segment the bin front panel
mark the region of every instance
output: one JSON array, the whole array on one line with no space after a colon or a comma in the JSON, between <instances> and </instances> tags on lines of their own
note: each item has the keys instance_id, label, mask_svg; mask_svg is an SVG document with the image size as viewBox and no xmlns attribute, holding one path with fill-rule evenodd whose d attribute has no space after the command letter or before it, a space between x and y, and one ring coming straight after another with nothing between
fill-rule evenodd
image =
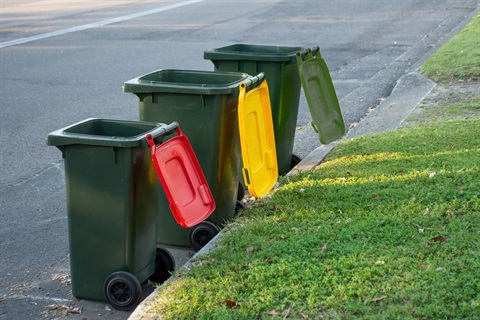
<instances>
[{"instance_id":1,"label":"bin front panel","mask_svg":"<svg viewBox=\"0 0 480 320\"><path fill-rule=\"evenodd\" d=\"M151 188L153 183L156 183L152 165L145 161L149 156L147 148L119 148L82 145L68 145L64 151L66 180L72 290L75 297L89 299L104 300L103 287L105 279L113 272L121 270L127 271L135 275L141 275L138 281L143 281L153 273L155 254L155 225L151 226L156 214L156 207Z\"/></svg>"}]
</instances>

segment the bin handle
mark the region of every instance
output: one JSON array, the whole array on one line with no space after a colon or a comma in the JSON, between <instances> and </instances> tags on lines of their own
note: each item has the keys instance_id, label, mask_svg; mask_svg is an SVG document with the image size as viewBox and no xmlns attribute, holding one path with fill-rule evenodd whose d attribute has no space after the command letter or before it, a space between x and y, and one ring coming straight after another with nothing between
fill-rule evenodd
<instances>
[{"instance_id":1,"label":"bin handle","mask_svg":"<svg viewBox=\"0 0 480 320\"><path fill-rule=\"evenodd\" d=\"M145 136L145 138L147 141L150 147L154 147L155 145L154 139L160 136L166 135L167 134L174 130L176 131L177 135L181 135L180 127L178 123L178 122L175 121L170 124L165 126L159 127L154 130L150 133Z\"/></svg>"},{"instance_id":2,"label":"bin handle","mask_svg":"<svg viewBox=\"0 0 480 320\"><path fill-rule=\"evenodd\" d=\"M302 62L304 58L305 60L305 61L313 58L316 56L320 56L320 47L318 46L314 46L314 47L306 49L303 50L296 53L296 57L297 63Z\"/></svg>"},{"instance_id":3,"label":"bin handle","mask_svg":"<svg viewBox=\"0 0 480 320\"><path fill-rule=\"evenodd\" d=\"M310 52L314 52L317 53L313 55L315 55L320 53L320 48L317 44L317 46L315 46L308 50L312 51Z\"/></svg>"},{"instance_id":4,"label":"bin handle","mask_svg":"<svg viewBox=\"0 0 480 320\"><path fill-rule=\"evenodd\" d=\"M265 76L263 72L262 72L255 76L248 78L241 83L242 86L250 86L256 83L264 80Z\"/></svg>"},{"instance_id":5,"label":"bin handle","mask_svg":"<svg viewBox=\"0 0 480 320\"><path fill-rule=\"evenodd\" d=\"M251 183L250 181L250 177L248 169L245 167L243 168L242 169L242 173L244 180L245 186L248 188L249 187Z\"/></svg>"},{"instance_id":6,"label":"bin handle","mask_svg":"<svg viewBox=\"0 0 480 320\"><path fill-rule=\"evenodd\" d=\"M178 122L175 121L165 126L159 127L153 130L150 134L155 138L161 135L164 135L169 133L174 130L178 130L176 129L180 127L179 126Z\"/></svg>"}]
</instances>

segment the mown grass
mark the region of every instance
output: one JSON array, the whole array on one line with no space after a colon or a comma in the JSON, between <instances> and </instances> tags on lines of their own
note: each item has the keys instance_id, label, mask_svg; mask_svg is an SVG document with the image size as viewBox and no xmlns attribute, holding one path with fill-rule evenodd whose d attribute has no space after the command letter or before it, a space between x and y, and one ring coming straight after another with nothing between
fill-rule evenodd
<instances>
[{"instance_id":1,"label":"mown grass","mask_svg":"<svg viewBox=\"0 0 480 320\"><path fill-rule=\"evenodd\" d=\"M452 38L433 54L425 64L421 67L420 72L436 81L446 82L454 80L473 80L478 81L480 73L480 14L477 14L459 33Z\"/></svg>"},{"instance_id":2,"label":"mown grass","mask_svg":"<svg viewBox=\"0 0 480 320\"><path fill-rule=\"evenodd\" d=\"M235 319L276 318L404 318L480 318L480 231L480 118L470 120L441 122L433 125L406 128L393 133L364 137L341 143L318 169L284 180L282 185L268 197L257 202L251 210L246 210L226 228L216 250L198 260L191 269L177 273L175 280L167 284L156 298L153 311L168 319Z\"/></svg>"},{"instance_id":3,"label":"mown grass","mask_svg":"<svg viewBox=\"0 0 480 320\"><path fill-rule=\"evenodd\" d=\"M477 95L460 98L453 96L451 103L442 103L425 113L418 126L407 126L395 132L362 137L339 143L318 169L281 180L282 185L268 196L259 200L249 209L245 210L225 228L215 250L197 259L191 267L177 271L174 280L163 285L147 312L152 318L171 319L461 319L480 319L480 121ZM478 55L467 61L474 73L458 72L448 64L428 62L439 79L478 79L480 74ZM455 47L470 41L455 42L455 37L447 45ZM477 39L478 35L468 31L467 36ZM473 112L472 118L463 119L465 114ZM477 15L473 28L479 28Z\"/></svg>"}]
</instances>

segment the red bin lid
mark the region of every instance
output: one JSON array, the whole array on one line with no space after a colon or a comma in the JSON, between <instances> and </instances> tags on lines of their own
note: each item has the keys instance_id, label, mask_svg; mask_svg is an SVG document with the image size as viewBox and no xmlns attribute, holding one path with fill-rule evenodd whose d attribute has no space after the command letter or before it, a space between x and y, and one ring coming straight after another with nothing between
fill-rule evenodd
<instances>
[{"instance_id":1,"label":"red bin lid","mask_svg":"<svg viewBox=\"0 0 480 320\"><path fill-rule=\"evenodd\" d=\"M153 140L152 135L147 135L146 138L151 148L152 159L160 181L170 204L170 209L177 223L184 227L191 227L205 220L214 211L216 206L212 194L202 170L191 146L186 136L177 128L176 130L177 136L157 146Z\"/></svg>"}]
</instances>

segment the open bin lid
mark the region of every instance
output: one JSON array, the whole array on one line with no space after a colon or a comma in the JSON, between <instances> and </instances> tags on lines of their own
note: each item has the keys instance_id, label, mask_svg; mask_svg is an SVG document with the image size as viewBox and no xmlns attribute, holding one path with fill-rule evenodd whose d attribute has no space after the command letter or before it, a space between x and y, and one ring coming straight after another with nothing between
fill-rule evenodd
<instances>
[{"instance_id":1,"label":"open bin lid","mask_svg":"<svg viewBox=\"0 0 480 320\"><path fill-rule=\"evenodd\" d=\"M215 202L200 165L186 136L181 132L178 126L176 130L177 135L169 140L157 146L154 141L152 135L147 135L146 139L151 148L152 159L159 178L168 200L170 204L170 209L177 223L184 227L191 227L205 220L216 208Z\"/></svg>"},{"instance_id":2,"label":"open bin lid","mask_svg":"<svg viewBox=\"0 0 480 320\"><path fill-rule=\"evenodd\" d=\"M328 68L317 47L310 50L303 59L301 54L297 53L296 59L302 85L312 118L312 125L314 129L319 135L320 143L327 144L341 138L345 133L345 127L342 114L336 93Z\"/></svg>"},{"instance_id":3,"label":"open bin lid","mask_svg":"<svg viewBox=\"0 0 480 320\"><path fill-rule=\"evenodd\" d=\"M244 166L242 170L245 184L251 196L260 197L271 191L278 178L278 168L275 144L273 124L267 81L263 79L263 73L258 76L253 78L260 78L259 81L263 80L260 85L246 92L249 82L244 82L240 85L240 89L238 107L238 113L239 129L243 163Z\"/></svg>"}]
</instances>

